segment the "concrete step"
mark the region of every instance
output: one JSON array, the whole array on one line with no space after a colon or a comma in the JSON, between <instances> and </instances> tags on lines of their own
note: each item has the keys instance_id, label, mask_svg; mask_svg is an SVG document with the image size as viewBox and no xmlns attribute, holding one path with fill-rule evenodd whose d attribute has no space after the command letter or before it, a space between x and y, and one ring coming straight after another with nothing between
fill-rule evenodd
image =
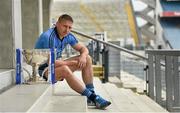
<instances>
[{"instance_id":1,"label":"concrete step","mask_svg":"<svg viewBox=\"0 0 180 113\"><path fill-rule=\"evenodd\" d=\"M158 104L153 100L146 95L140 95L140 98L139 99L143 101L145 105L146 104L147 105L155 111L157 111L161 110L165 112L167 112L167 110L166 110L161 106ZM153 103L153 104L152 105L152 103Z\"/></svg>"},{"instance_id":2,"label":"concrete step","mask_svg":"<svg viewBox=\"0 0 180 113\"><path fill-rule=\"evenodd\" d=\"M63 81L58 82L54 85L52 85L46 82L40 81L35 82L37 83L32 82L28 84L16 85L1 94L0 95L0 112L86 112L87 108L87 101L86 97L82 96L74 91L70 88L65 80Z\"/></svg>"},{"instance_id":3,"label":"concrete step","mask_svg":"<svg viewBox=\"0 0 180 113\"><path fill-rule=\"evenodd\" d=\"M37 84L35 85L17 85L4 92L0 95L0 112L26 112L33 104L41 95L47 88L50 85L48 84Z\"/></svg>"},{"instance_id":4,"label":"concrete step","mask_svg":"<svg viewBox=\"0 0 180 113\"><path fill-rule=\"evenodd\" d=\"M142 97L138 94L131 91L130 89L118 88L113 84L109 83L107 83L102 85L104 90L105 90L111 100L112 104L116 109L117 110L119 111L117 112L166 112L166 110L164 109L156 103L153 101L149 101L151 100L144 98L140 98ZM143 100L144 99L146 100ZM148 104L145 104L146 103Z\"/></svg>"},{"instance_id":5,"label":"concrete step","mask_svg":"<svg viewBox=\"0 0 180 113\"><path fill-rule=\"evenodd\" d=\"M4 92L0 95L0 112L102 112L102 111L103 110L99 110L94 107L87 106L87 102L86 97L82 96L74 91L70 88L65 80L63 81L58 82L54 85L51 85L47 83L41 82L28 85L17 85L8 90ZM131 91L130 89L118 88L115 84L109 83L102 84L99 78L95 77L94 76L94 80L95 92L100 95L104 98L112 102L112 104L108 107L103 112L166 112L166 110L165 110L149 98L138 94ZM79 76L77 77L82 80L81 76L80 78L81 73L78 72L74 74Z\"/></svg>"},{"instance_id":6,"label":"concrete step","mask_svg":"<svg viewBox=\"0 0 180 113\"><path fill-rule=\"evenodd\" d=\"M13 69L0 69L0 93L4 92L6 90L14 85L15 85L15 70Z\"/></svg>"},{"instance_id":7,"label":"concrete step","mask_svg":"<svg viewBox=\"0 0 180 113\"><path fill-rule=\"evenodd\" d=\"M140 78L136 77L136 76L131 74L124 71L121 71L121 81L123 85L123 88L130 89L135 92L142 93L140 94L144 93L144 90L146 90L146 85L145 80L143 80Z\"/></svg>"},{"instance_id":8,"label":"concrete step","mask_svg":"<svg viewBox=\"0 0 180 113\"><path fill-rule=\"evenodd\" d=\"M121 81L117 76L113 76L109 77L109 83L115 84L118 88L121 88L130 89L134 92L136 92L142 94L144 93L145 88L144 84L145 86L145 82L144 81L139 79L137 81L137 78L135 76L131 75L130 75L125 74L121 76Z\"/></svg>"},{"instance_id":9,"label":"concrete step","mask_svg":"<svg viewBox=\"0 0 180 113\"><path fill-rule=\"evenodd\" d=\"M145 111L150 112L167 112L164 108L159 105L154 101L149 98L149 97L145 95L141 95L137 93L132 92L134 91L128 90L123 90L124 95L125 94L126 94L130 95L128 97L134 101L134 103L135 101L137 105L143 110L145 109L143 108L146 108ZM143 105L144 107L142 107Z\"/></svg>"},{"instance_id":10,"label":"concrete step","mask_svg":"<svg viewBox=\"0 0 180 113\"><path fill-rule=\"evenodd\" d=\"M123 93L125 89L126 90L130 90L128 89L118 88L113 84L108 84L104 85L104 87L106 90L108 94L111 98L113 103L114 103L114 105L118 107L119 112L139 112L141 111L136 104L136 101L133 101L133 100L129 98L129 94Z\"/></svg>"},{"instance_id":11,"label":"concrete step","mask_svg":"<svg viewBox=\"0 0 180 113\"><path fill-rule=\"evenodd\" d=\"M123 86L123 82L116 76L112 76L110 77L109 78L109 83L115 84L118 88L122 88Z\"/></svg>"},{"instance_id":12,"label":"concrete step","mask_svg":"<svg viewBox=\"0 0 180 113\"><path fill-rule=\"evenodd\" d=\"M128 74L124 72L124 74L122 75L122 79L124 80L121 80L118 78L114 76L115 77L109 77L109 79L110 83L111 83L115 84L118 88L131 89L131 91L129 90L124 90L124 92L126 92L130 94L135 95L133 94L137 95L135 99L139 101L141 100L143 102L139 104L144 104L148 105L149 108L154 111L162 111L165 109L163 108L158 104L147 96L141 91L143 91L142 88L144 87L144 83L143 80L141 80L138 78L132 75Z\"/></svg>"},{"instance_id":13,"label":"concrete step","mask_svg":"<svg viewBox=\"0 0 180 113\"><path fill-rule=\"evenodd\" d=\"M65 80L64 81L58 82L54 85L50 86L49 87L42 95L33 105L28 111L29 112L86 112L87 108L87 100L85 96L82 96L74 91L70 88Z\"/></svg>"}]
</instances>

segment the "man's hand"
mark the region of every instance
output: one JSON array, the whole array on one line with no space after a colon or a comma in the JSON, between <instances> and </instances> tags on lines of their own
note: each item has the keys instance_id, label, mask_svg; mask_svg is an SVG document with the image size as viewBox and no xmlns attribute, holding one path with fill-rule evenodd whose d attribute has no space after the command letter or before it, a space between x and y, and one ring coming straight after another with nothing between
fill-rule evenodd
<instances>
[{"instance_id":1,"label":"man's hand","mask_svg":"<svg viewBox=\"0 0 180 113\"><path fill-rule=\"evenodd\" d=\"M86 55L81 54L78 60L78 67L81 69L85 67L86 65L86 61L87 63L86 59Z\"/></svg>"},{"instance_id":2,"label":"man's hand","mask_svg":"<svg viewBox=\"0 0 180 113\"><path fill-rule=\"evenodd\" d=\"M77 43L77 44L72 47L79 52L80 52L80 55L78 61L78 68L81 69L85 67L86 65L86 61L87 63L86 58L89 52L87 48L83 45L79 43Z\"/></svg>"}]
</instances>

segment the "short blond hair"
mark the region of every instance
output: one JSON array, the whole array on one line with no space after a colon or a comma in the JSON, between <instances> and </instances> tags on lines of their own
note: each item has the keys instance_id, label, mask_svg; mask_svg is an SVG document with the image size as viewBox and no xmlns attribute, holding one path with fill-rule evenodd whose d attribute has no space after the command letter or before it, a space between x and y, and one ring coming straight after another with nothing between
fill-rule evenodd
<instances>
[{"instance_id":1,"label":"short blond hair","mask_svg":"<svg viewBox=\"0 0 180 113\"><path fill-rule=\"evenodd\" d=\"M72 22L73 24L73 19L70 15L66 14L61 15L58 19L58 22L60 22L64 20L67 20Z\"/></svg>"}]
</instances>

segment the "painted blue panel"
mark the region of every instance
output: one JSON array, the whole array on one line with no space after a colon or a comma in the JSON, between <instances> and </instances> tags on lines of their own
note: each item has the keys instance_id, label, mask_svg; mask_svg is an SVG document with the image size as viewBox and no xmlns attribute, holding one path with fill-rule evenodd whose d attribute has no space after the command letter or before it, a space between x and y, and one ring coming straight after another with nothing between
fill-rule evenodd
<instances>
[{"instance_id":1,"label":"painted blue panel","mask_svg":"<svg viewBox=\"0 0 180 113\"><path fill-rule=\"evenodd\" d=\"M165 38L168 40L174 49L180 49L180 19L178 18L163 18L165 19L161 19L161 24L163 28Z\"/></svg>"},{"instance_id":2,"label":"painted blue panel","mask_svg":"<svg viewBox=\"0 0 180 113\"><path fill-rule=\"evenodd\" d=\"M54 84L55 84L56 80L55 82L55 53L54 48L51 48L50 51L50 56L51 54L50 58L51 62L50 60L51 65L50 63L51 67L50 69L51 69L50 73L51 71L51 83Z\"/></svg>"},{"instance_id":3,"label":"painted blue panel","mask_svg":"<svg viewBox=\"0 0 180 113\"><path fill-rule=\"evenodd\" d=\"M20 49L16 49L16 84L21 84L21 50Z\"/></svg>"},{"instance_id":4,"label":"painted blue panel","mask_svg":"<svg viewBox=\"0 0 180 113\"><path fill-rule=\"evenodd\" d=\"M162 4L163 11L180 11L180 1L172 1L160 0L161 6Z\"/></svg>"}]
</instances>

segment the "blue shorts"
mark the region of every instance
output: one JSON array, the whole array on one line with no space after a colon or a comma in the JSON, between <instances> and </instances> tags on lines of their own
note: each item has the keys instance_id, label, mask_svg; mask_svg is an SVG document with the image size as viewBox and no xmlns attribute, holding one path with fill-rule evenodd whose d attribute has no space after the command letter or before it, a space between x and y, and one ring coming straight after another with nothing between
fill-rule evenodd
<instances>
[{"instance_id":1,"label":"blue shorts","mask_svg":"<svg viewBox=\"0 0 180 113\"><path fill-rule=\"evenodd\" d=\"M45 75L45 69L49 68L48 67L48 64L46 63L42 64L41 64L38 69L38 71L39 75L45 79L47 82L48 79Z\"/></svg>"},{"instance_id":2,"label":"blue shorts","mask_svg":"<svg viewBox=\"0 0 180 113\"><path fill-rule=\"evenodd\" d=\"M48 79L45 75L45 71L49 70L48 69L48 64L46 63L42 64L41 64L38 69L38 72L41 77L43 77L43 80L44 78L47 82ZM63 81L64 79L63 78L58 81Z\"/></svg>"}]
</instances>

